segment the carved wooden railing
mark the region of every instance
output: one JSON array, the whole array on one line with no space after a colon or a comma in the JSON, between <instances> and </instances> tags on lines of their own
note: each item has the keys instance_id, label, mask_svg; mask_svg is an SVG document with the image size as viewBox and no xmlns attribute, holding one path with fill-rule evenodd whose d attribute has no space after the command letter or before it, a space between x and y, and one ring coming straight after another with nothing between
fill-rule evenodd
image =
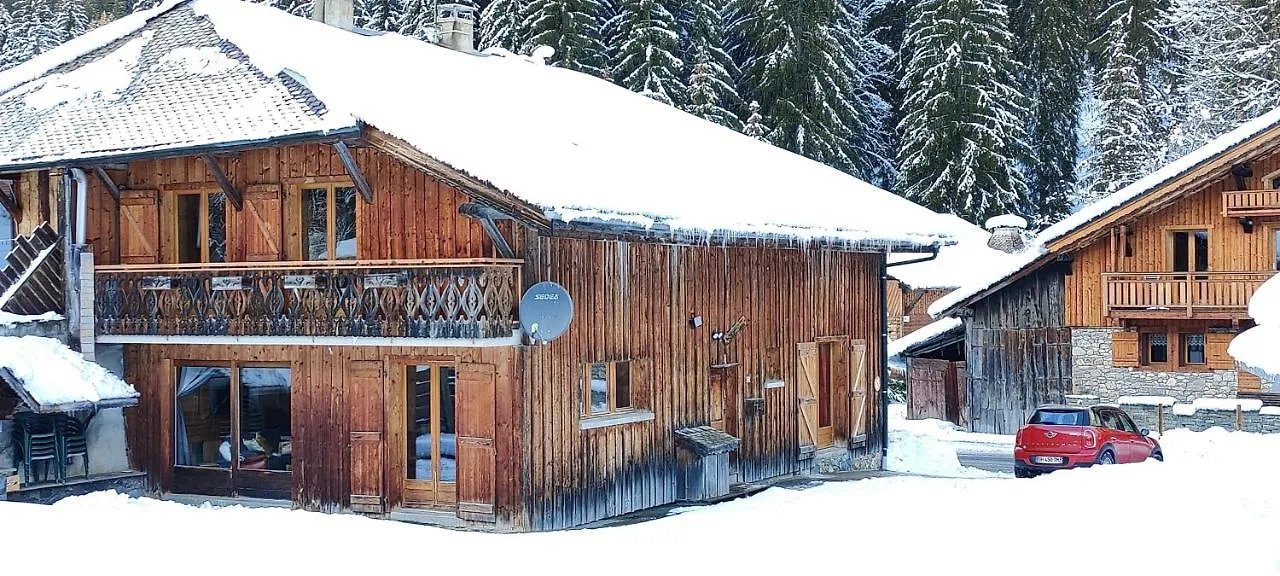
<instances>
[{"instance_id":1,"label":"carved wooden railing","mask_svg":"<svg viewBox=\"0 0 1280 576\"><path fill-rule=\"evenodd\" d=\"M458 260L418 262L300 263L269 263L221 265L123 266L99 267L95 272L95 324L99 335L160 335L396 337L425 338L509 338L515 326L520 284L518 260Z\"/></svg>"},{"instance_id":2,"label":"carved wooden railing","mask_svg":"<svg viewBox=\"0 0 1280 576\"><path fill-rule=\"evenodd\" d=\"M1215 312L1245 314L1251 297L1261 284L1273 276L1275 272L1203 272L1197 273L1103 273L1106 314L1139 315L1177 315L1191 318L1202 312Z\"/></svg>"},{"instance_id":3,"label":"carved wooden railing","mask_svg":"<svg viewBox=\"0 0 1280 576\"><path fill-rule=\"evenodd\" d=\"M1247 190L1245 191L1229 191L1222 194L1223 206L1222 215L1229 217L1265 216L1280 215L1280 190Z\"/></svg>"}]
</instances>

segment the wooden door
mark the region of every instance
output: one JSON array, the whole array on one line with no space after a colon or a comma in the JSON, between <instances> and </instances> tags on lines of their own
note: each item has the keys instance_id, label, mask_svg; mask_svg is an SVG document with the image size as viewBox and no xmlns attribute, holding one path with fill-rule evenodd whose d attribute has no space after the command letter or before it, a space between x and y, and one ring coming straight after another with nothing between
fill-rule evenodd
<instances>
[{"instance_id":1,"label":"wooden door","mask_svg":"<svg viewBox=\"0 0 1280 576\"><path fill-rule=\"evenodd\" d=\"M496 379L495 367L490 364L462 364L459 368L457 383L458 434L456 439L457 449L457 496L458 516L465 519L493 522L495 518L496 486L496 450L494 441L496 424L495 411Z\"/></svg>"},{"instance_id":2,"label":"wooden door","mask_svg":"<svg viewBox=\"0 0 1280 576\"><path fill-rule=\"evenodd\" d=\"M385 397L383 367L380 361L353 361L349 370L350 378L348 399L350 434L350 492L351 509L357 512L382 513L385 509L384 474L385 456Z\"/></svg>"},{"instance_id":3,"label":"wooden door","mask_svg":"<svg viewBox=\"0 0 1280 576\"><path fill-rule=\"evenodd\" d=\"M868 403L870 398L867 355L867 345L865 340L853 340L850 346L850 373L849 377L850 387L850 416L849 441L850 445L866 441L869 424L868 411Z\"/></svg>"},{"instance_id":4,"label":"wooden door","mask_svg":"<svg viewBox=\"0 0 1280 576\"><path fill-rule=\"evenodd\" d=\"M818 420L817 407L819 368L818 342L798 343L798 385L797 389L798 407L798 443L801 453L812 452L816 449L818 437Z\"/></svg>"},{"instance_id":5,"label":"wooden door","mask_svg":"<svg viewBox=\"0 0 1280 576\"><path fill-rule=\"evenodd\" d=\"M244 195L244 207L241 213L243 219L242 228L245 239L245 261L280 261L283 253L283 210L280 186L276 185L260 185L250 186Z\"/></svg>"},{"instance_id":6,"label":"wooden door","mask_svg":"<svg viewBox=\"0 0 1280 576\"><path fill-rule=\"evenodd\" d=\"M726 394L729 369L723 368L712 368L709 380L710 395L709 402L710 409L709 420L709 426L726 432L725 424L727 401Z\"/></svg>"},{"instance_id":7,"label":"wooden door","mask_svg":"<svg viewBox=\"0 0 1280 576\"><path fill-rule=\"evenodd\" d=\"M157 264L159 257L159 221L157 195L155 190L122 191L119 206L119 228L120 264Z\"/></svg>"}]
</instances>

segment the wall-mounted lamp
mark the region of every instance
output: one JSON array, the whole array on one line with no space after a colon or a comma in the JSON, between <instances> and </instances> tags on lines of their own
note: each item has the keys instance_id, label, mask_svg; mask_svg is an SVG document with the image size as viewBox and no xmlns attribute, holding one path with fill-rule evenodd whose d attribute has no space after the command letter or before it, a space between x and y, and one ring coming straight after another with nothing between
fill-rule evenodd
<instances>
[{"instance_id":1,"label":"wall-mounted lamp","mask_svg":"<svg viewBox=\"0 0 1280 576\"><path fill-rule=\"evenodd\" d=\"M694 314L690 316L689 323L691 328L700 328L703 324L703 318L699 315Z\"/></svg>"},{"instance_id":2,"label":"wall-mounted lamp","mask_svg":"<svg viewBox=\"0 0 1280 576\"><path fill-rule=\"evenodd\" d=\"M1238 219L1244 233L1247 234L1252 234L1254 229L1254 220L1250 217L1243 217Z\"/></svg>"}]
</instances>

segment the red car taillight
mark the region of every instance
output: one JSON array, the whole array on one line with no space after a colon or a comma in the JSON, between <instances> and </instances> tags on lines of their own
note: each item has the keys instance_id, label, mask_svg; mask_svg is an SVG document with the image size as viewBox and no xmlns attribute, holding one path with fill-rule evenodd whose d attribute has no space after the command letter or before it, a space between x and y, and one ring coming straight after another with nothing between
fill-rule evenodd
<instances>
[{"instance_id":1,"label":"red car taillight","mask_svg":"<svg viewBox=\"0 0 1280 576\"><path fill-rule=\"evenodd\" d=\"M1085 448L1090 449L1097 447L1098 437L1096 432L1090 428L1084 428L1083 443Z\"/></svg>"}]
</instances>

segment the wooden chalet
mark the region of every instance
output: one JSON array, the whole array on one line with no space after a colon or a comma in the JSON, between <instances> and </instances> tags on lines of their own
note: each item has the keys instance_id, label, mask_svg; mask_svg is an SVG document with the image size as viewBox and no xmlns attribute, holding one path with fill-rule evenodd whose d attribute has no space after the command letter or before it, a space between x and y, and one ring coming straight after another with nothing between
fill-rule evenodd
<instances>
[{"instance_id":1,"label":"wooden chalet","mask_svg":"<svg viewBox=\"0 0 1280 576\"><path fill-rule=\"evenodd\" d=\"M237 0L180 0L127 17L0 76L0 177L68 217L68 258L81 304L69 320L83 350L121 349L127 378L140 392L139 405L126 411L131 459L157 493L274 499L312 510L344 510L514 531L571 527L661 504L726 492L718 483L751 483L812 470L878 466L885 446L883 395L886 253L929 252L946 243L931 212L824 166L723 129L605 82L519 56L468 54L396 36L353 30L340 18L321 23ZM534 341L520 323L520 297L544 280L564 286L574 303L569 330L551 342ZM86 71L109 76L82 84ZM784 189L794 208L775 202ZM407 60L422 73L402 73Z\"/></svg>"},{"instance_id":2,"label":"wooden chalet","mask_svg":"<svg viewBox=\"0 0 1280 576\"><path fill-rule=\"evenodd\" d=\"M965 323L968 421L974 430L1011 433L1039 403L1063 401L1066 395L1080 395L1111 403L1126 395L1172 396L1181 401L1202 397L1268 396L1255 375L1239 369L1226 350L1234 336L1253 325L1246 309L1251 296L1280 266L1280 116L1280 109L1245 125L1045 230L1017 264L974 282L940 300L930 310L936 317L959 316Z\"/></svg>"}]
</instances>

